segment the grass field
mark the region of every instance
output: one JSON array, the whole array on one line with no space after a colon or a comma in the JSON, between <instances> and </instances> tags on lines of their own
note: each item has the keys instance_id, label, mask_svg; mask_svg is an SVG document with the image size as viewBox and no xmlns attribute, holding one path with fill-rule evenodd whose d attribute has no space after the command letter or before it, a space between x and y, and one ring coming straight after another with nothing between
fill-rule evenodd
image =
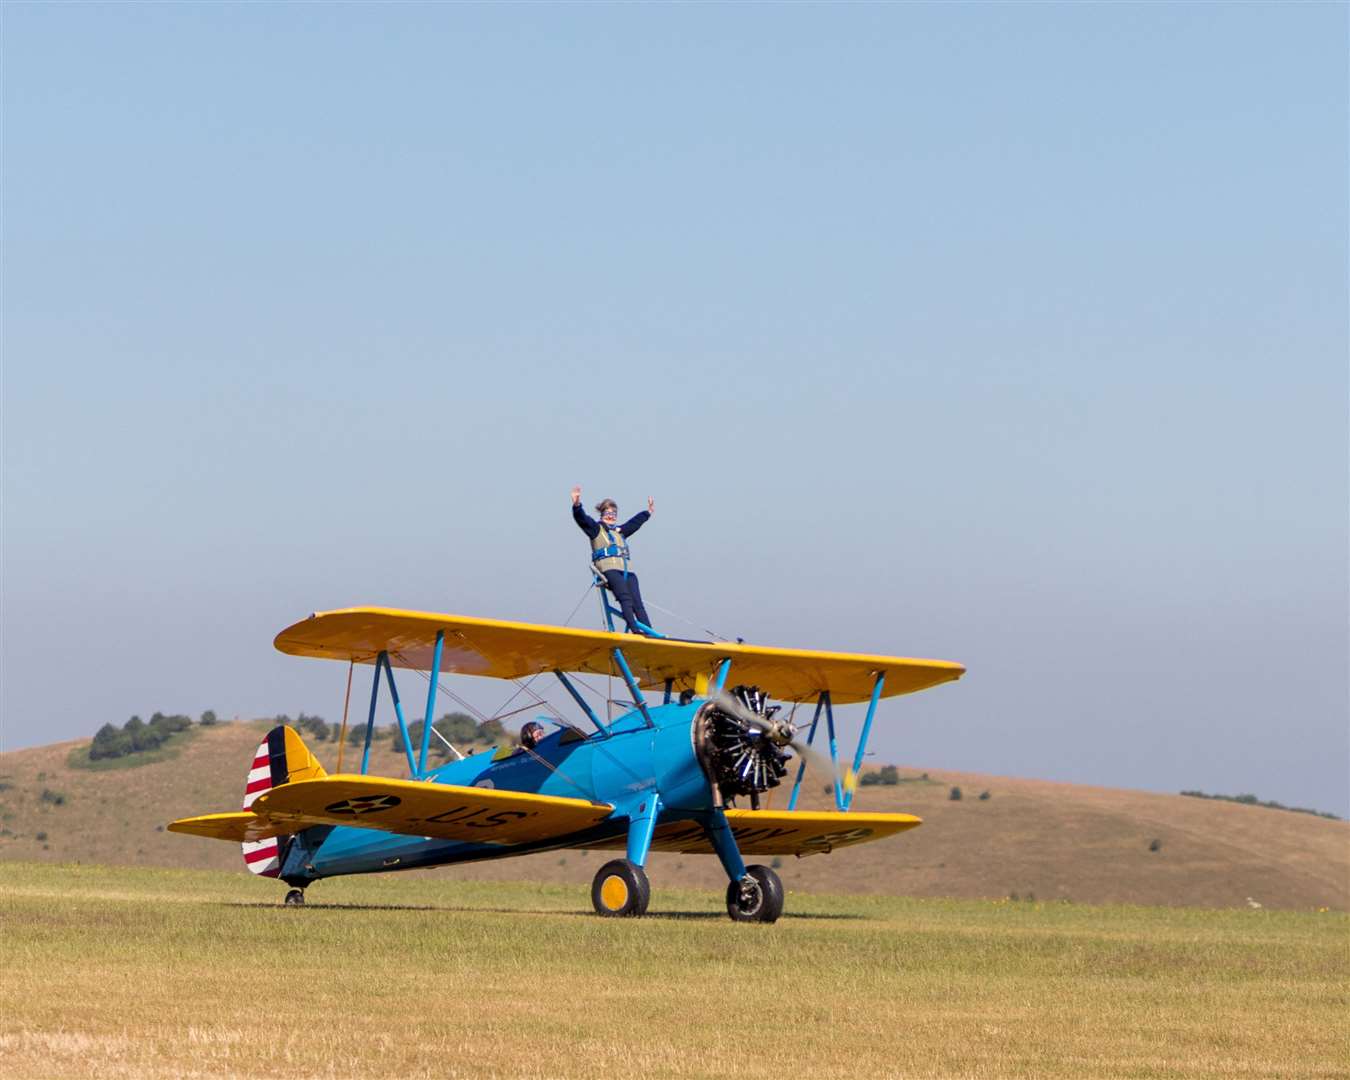
<instances>
[{"instance_id":1,"label":"grass field","mask_svg":"<svg viewBox=\"0 0 1350 1080\"><path fill-rule=\"evenodd\" d=\"M304 909L278 907L282 886L237 873L12 863L0 864L0 1071L7 1077L515 1077L668 1076L787 1077L1350 1077L1350 919L1339 913L1216 910L789 894L787 916L774 927L732 924L714 892L657 890L651 917L633 922L591 916L585 887L456 881L430 873L319 882Z\"/></svg>"}]
</instances>

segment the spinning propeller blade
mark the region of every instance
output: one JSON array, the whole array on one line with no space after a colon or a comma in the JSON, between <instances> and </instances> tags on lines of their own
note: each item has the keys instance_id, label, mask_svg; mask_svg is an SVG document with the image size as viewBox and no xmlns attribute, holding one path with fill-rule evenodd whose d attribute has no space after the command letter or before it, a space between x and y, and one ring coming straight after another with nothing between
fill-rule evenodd
<instances>
[{"instance_id":1,"label":"spinning propeller blade","mask_svg":"<svg viewBox=\"0 0 1350 1080\"><path fill-rule=\"evenodd\" d=\"M744 727L756 730L779 746L789 746L804 760L835 778L840 779L831 760L799 740L794 726L787 722L767 719L748 708L740 700L723 690L709 698L720 711L736 720ZM846 767L841 783L843 790L850 792L856 787L857 778L852 769Z\"/></svg>"}]
</instances>

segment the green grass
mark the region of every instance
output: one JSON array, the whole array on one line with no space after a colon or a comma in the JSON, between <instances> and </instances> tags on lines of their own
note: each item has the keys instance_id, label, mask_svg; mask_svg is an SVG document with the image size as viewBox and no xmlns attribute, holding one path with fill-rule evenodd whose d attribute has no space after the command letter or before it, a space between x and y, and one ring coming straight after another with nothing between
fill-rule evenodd
<instances>
[{"instance_id":1,"label":"green grass","mask_svg":"<svg viewBox=\"0 0 1350 1080\"><path fill-rule=\"evenodd\" d=\"M732 924L716 893L656 888L652 915L640 921L603 920L591 915L585 886L467 883L442 873L345 879L313 885L305 909L280 908L281 885L236 873L0 863L0 1055L6 1076L587 1077L601 1074L761 1078L804 1076L1023 1077L1350 1077L1345 1019L1350 998L1350 920L1342 914L788 895L788 914L774 927Z\"/></svg>"}]
</instances>

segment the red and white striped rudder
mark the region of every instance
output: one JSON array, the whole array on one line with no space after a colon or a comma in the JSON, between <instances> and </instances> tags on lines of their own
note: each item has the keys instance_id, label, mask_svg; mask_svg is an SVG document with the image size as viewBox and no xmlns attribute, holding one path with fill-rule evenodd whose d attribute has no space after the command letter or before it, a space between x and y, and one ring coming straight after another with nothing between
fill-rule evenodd
<instances>
[{"instance_id":1,"label":"red and white striped rudder","mask_svg":"<svg viewBox=\"0 0 1350 1080\"><path fill-rule=\"evenodd\" d=\"M260 794L293 780L319 778L327 774L295 731L283 725L271 730L255 752L247 779L242 808L247 811ZM278 878L289 837L271 838L241 844L245 865L253 874Z\"/></svg>"}]
</instances>

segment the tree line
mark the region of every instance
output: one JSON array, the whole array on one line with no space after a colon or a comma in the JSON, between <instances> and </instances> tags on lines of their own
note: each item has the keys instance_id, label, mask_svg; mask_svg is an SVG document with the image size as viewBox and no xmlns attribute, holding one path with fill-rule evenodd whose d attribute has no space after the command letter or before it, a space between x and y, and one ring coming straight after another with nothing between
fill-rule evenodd
<instances>
[{"instance_id":1,"label":"tree line","mask_svg":"<svg viewBox=\"0 0 1350 1080\"><path fill-rule=\"evenodd\" d=\"M90 760L105 760L158 749L172 736L191 727L193 722L189 716L181 714L166 714L156 711L147 723L139 716L133 716L122 726L107 722L96 733L89 750ZM506 732L500 720L491 719L480 722L466 713L452 712L444 715L433 723L433 729L454 745L496 744L504 738ZM342 732L340 724L330 724L323 717L302 712L293 720L286 714L280 714L271 719L274 724L291 726L315 742L336 741ZM377 726L376 738L385 737L395 751L401 752L403 745L398 726L386 727L382 734ZM347 741L349 745L364 745L367 724L349 726ZM424 722L419 720L408 725L410 740L415 748L420 746ZM433 737L430 744L430 755L441 758L448 757L449 752L444 743ZM212 709L201 713L198 723L203 726L214 726L220 721Z\"/></svg>"},{"instance_id":2,"label":"tree line","mask_svg":"<svg viewBox=\"0 0 1350 1080\"><path fill-rule=\"evenodd\" d=\"M190 727L193 723L189 716L178 714L167 715L156 711L147 724L139 715L133 715L121 728L111 723L104 724L95 735L89 751L89 759L94 760L104 760L157 749L173 735ZM202 722L207 723L206 716L211 716L211 723L215 722L215 714L209 711L203 714Z\"/></svg>"}]
</instances>

